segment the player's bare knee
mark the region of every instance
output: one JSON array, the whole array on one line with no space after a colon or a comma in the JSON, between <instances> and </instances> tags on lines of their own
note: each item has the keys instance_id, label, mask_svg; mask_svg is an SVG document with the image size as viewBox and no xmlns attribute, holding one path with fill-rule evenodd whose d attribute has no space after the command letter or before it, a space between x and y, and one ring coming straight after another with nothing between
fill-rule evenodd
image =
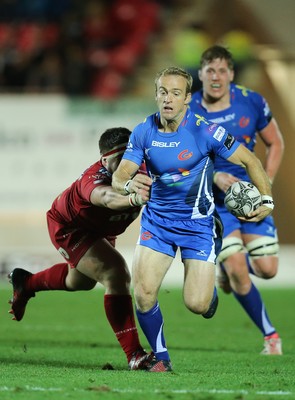
<instances>
[{"instance_id":1,"label":"player's bare knee","mask_svg":"<svg viewBox=\"0 0 295 400\"><path fill-rule=\"evenodd\" d=\"M252 285L252 282L249 278L248 281L237 281L231 282L231 286L234 292L240 295L244 295L248 294L250 290Z\"/></svg>"},{"instance_id":2,"label":"player's bare knee","mask_svg":"<svg viewBox=\"0 0 295 400\"><path fill-rule=\"evenodd\" d=\"M208 309L210 304L210 301L208 301L205 299L200 299L193 298L189 299L184 299L185 306L186 306L188 310L195 314L201 314L205 313Z\"/></svg>"},{"instance_id":3,"label":"player's bare knee","mask_svg":"<svg viewBox=\"0 0 295 400\"><path fill-rule=\"evenodd\" d=\"M279 244L277 238L273 237L264 236L256 239L248 243L247 243L246 247L252 262L256 275L264 279L270 279L274 277L277 273L278 267L278 262Z\"/></svg>"},{"instance_id":4,"label":"player's bare knee","mask_svg":"<svg viewBox=\"0 0 295 400\"><path fill-rule=\"evenodd\" d=\"M255 275L263 279L270 279L276 276L276 275L278 271L278 258L276 257L262 257L252 261L252 266L255 272Z\"/></svg>"},{"instance_id":5,"label":"player's bare knee","mask_svg":"<svg viewBox=\"0 0 295 400\"><path fill-rule=\"evenodd\" d=\"M148 311L155 305L157 300L156 293L152 291L147 288L139 288L134 290L134 294L136 305L139 311L143 312L147 312Z\"/></svg>"}]
</instances>

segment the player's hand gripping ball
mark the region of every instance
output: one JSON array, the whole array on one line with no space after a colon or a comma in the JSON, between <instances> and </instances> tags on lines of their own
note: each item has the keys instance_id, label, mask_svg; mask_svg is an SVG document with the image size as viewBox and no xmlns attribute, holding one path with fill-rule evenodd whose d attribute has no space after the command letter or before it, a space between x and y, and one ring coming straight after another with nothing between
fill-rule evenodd
<instances>
[{"instance_id":1,"label":"player's hand gripping ball","mask_svg":"<svg viewBox=\"0 0 295 400\"><path fill-rule=\"evenodd\" d=\"M245 181L239 181L234 183L230 186L226 192L225 196L224 203L226 207L231 213L237 217L246 217L251 212L255 210L260 206L262 202L261 195L257 188L252 183Z\"/></svg>"}]
</instances>

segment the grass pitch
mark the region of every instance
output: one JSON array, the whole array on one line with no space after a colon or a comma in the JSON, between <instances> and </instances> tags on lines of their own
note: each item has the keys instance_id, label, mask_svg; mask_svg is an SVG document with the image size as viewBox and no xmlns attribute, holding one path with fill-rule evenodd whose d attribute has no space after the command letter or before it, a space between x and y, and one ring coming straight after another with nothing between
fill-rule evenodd
<instances>
[{"instance_id":1,"label":"grass pitch","mask_svg":"<svg viewBox=\"0 0 295 400\"><path fill-rule=\"evenodd\" d=\"M213 320L206 320L189 312L184 306L180 289L162 289L159 299L165 319L165 334L174 369L172 374L151 374L141 371L128 371L125 356L111 330L103 312L103 289L96 289L89 292L42 292L29 301L25 318L20 322L12 321L7 302L11 295L11 286L2 283L0 293L1 338L0 343L0 400L7 400L97 399L180 400L242 399L276 400L295 399L295 323L294 310L295 302L294 289L274 289L261 291L273 323L278 328L283 340L284 356L260 356L264 342L259 331L251 322L231 295L225 295L219 291L220 299L219 308ZM106 363L113 365L114 370L104 370ZM140 332L143 346L150 348Z\"/></svg>"}]
</instances>

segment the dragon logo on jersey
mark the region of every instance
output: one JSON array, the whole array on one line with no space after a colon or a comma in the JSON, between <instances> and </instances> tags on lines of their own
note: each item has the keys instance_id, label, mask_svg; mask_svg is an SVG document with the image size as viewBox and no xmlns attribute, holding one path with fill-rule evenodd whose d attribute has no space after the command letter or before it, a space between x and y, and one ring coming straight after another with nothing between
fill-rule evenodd
<instances>
[{"instance_id":1,"label":"dragon logo on jersey","mask_svg":"<svg viewBox=\"0 0 295 400\"><path fill-rule=\"evenodd\" d=\"M181 151L177 157L180 161L188 160L188 159L192 157L193 153L194 152L190 152L186 149L187 150L183 150L182 153Z\"/></svg>"},{"instance_id":2,"label":"dragon logo on jersey","mask_svg":"<svg viewBox=\"0 0 295 400\"><path fill-rule=\"evenodd\" d=\"M201 122L203 122L207 125L210 125L211 122L207 121L206 118L200 115L196 114L194 114L197 119L196 124L198 126L200 126Z\"/></svg>"},{"instance_id":3,"label":"dragon logo on jersey","mask_svg":"<svg viewBox=\"0 0 295 400\"><path fill-rule=\"evenodd\" d=\"M248 97L248 93L252 91L251 90L246 88L247 87L245 87L241 85L236 85L237 88L241 90L243 96Z\"/></svg>"}]
</instances>

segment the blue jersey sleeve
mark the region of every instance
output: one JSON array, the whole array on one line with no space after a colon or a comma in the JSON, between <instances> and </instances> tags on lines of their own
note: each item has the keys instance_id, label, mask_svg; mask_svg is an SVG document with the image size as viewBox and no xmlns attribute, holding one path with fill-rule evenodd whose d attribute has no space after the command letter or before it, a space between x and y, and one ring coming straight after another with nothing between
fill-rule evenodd
<instances>
[{"instance_id":1,"label":"blue jersey sleeve","mask_svg":"<svg viewBox=\"0 0 295 400\"><path fill-rule=\"evenodd\" d=\"M236 141L234 137L223 127L215 123L212 123L205 119L201 116L197 114L193 114L197 119L197 121L201 121L203 124L203 135L202 139L198 144L204 153L212 154L212 157L218 156L226 160L231 156L238 147L240 143Z\"/></svg>"},{"instance_id":2,"label":"blue jersey sleeve","mask_svg":"<svg viewBox=\"0 0 295 400\"><path fill-rule=\"evenodd\" d=\"M136 126L130 136L128 144L125 152L122 158L133 162L140 166L142 163L144 159L144 146L145 132L147 127L147 123L145 120L144 122Z\"/></svg>"},{"instance_id":3,"label":"blue jersey sleeve","mask_svg":"<svg viewBox=\"0 0 295 400\"><path fill-rule=\"evenodd\" d=\"M266 127L269 123L272 117L272 114L269 106L266 100L263 96L256 92L251 91L249 94L250 96L250 101L252 102L253 106L253 107L257 113L256 128L257 131L260 131Z\"/></svg>"}]
</instances>

